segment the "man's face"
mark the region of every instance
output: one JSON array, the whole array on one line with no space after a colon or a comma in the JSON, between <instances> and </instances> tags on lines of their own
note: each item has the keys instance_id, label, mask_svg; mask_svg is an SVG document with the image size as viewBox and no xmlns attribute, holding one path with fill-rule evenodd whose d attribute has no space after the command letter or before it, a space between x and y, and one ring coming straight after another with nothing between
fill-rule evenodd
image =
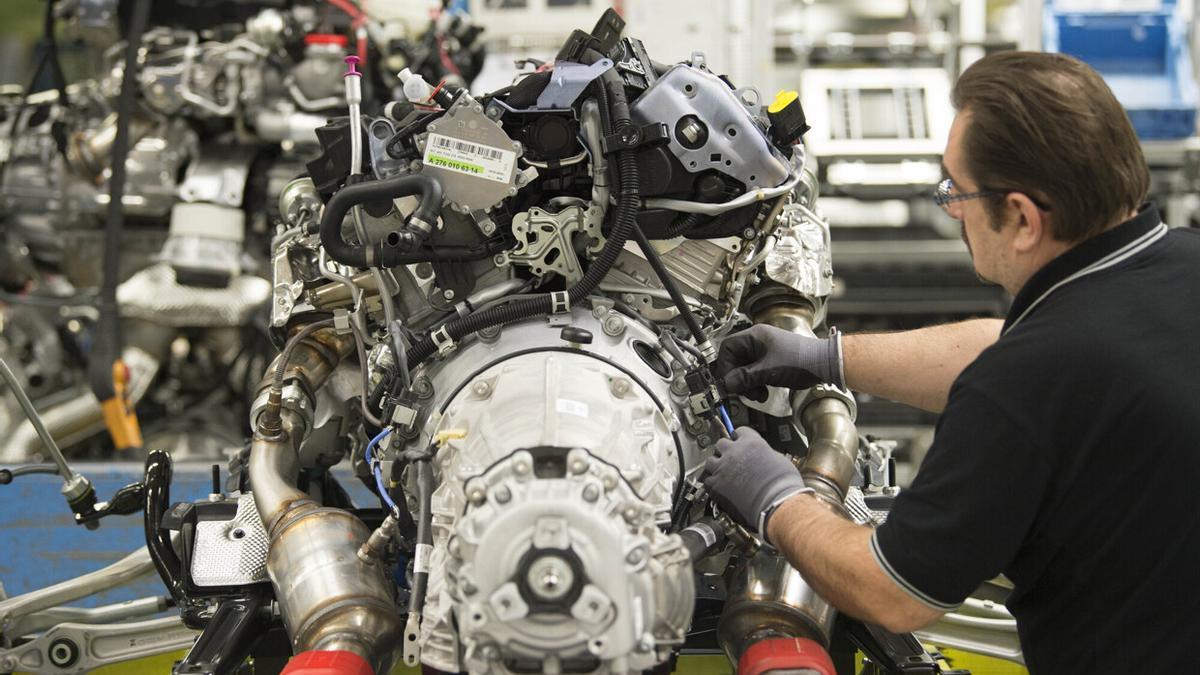
<instances>
[{"instance_id":1,"label":"man's face","mask_svg":"<svg viewBox=\"0 0 1200 675\"><path fill-rule=\"evenodd\" d=\"M961 223L962 237L968 248L976 272L980 279L1007 287L1006 283L1009 264L1009 237L1013 228L1004 226L997 231L986 204L986 197L953 202L947 205L946 209L949 214ZM952 125L943 159L943 169L954 185L953 194L973 193L984 190L967 171L963 151L963 136L972 119L968 110L957 115Z\"/></svg>"}]
</instances>

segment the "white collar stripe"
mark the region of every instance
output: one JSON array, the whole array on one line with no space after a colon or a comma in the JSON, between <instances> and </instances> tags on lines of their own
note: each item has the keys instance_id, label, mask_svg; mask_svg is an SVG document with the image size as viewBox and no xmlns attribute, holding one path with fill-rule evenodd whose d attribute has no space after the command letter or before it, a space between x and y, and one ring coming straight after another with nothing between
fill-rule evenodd
<instances>
[{"instance_id":1,"label":"white collar stripe","mask_svg":"<svg viewBox=\"0 0 1200 675\"><path fill-rule=\"evenodd\" d=\"M1106 269L1122 262L1136 255L1160 239L1168 233L1168 226L1161 222L1159 225L1125 246L1056 283L1030 304L1004 332L1009 332L1017 325L1038 305L1061 286L1088 275Z\"/></svg>"}]
</instances>

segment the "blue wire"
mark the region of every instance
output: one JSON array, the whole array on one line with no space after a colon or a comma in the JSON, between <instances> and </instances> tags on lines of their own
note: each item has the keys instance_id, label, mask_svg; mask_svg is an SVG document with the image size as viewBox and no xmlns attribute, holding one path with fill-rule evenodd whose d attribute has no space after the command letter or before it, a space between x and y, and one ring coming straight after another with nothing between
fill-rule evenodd
<instances>
[{"instance_id":1,"label":"blue wire","mask_svg":"<svg viewBox=\"0 0 1200 675\"><path fill-rule=\"evenodd\" d=\"M733 436L734 432L734 426L724 404L718 404L717 409L723 423L730 435Z\"/></svg>"},{"instance_id":2,"label":"blue wire","mask_svg":"<svg viewBox=\"0 0 1200 675\"><path fill-rule=\"evenodd\" d=\"M368 443L365 450L365 459L373 471L379 493L382 499L390 508L393 512L398 509L385 488L383 480L381 467L375 464L372 450L384 439L392 433L392 428L388 427L383 430Z\"/></svg>"}]
</instances>

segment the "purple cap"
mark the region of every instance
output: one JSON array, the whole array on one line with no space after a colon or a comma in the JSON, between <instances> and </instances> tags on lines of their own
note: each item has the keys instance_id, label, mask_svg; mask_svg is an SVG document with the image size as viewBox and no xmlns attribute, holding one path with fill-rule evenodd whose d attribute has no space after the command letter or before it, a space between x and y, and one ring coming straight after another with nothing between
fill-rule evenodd
<instances>
[{"instance_id":1,"label":"purple cap","mask_svg":"<svg viewBox=\"0 0 1200 675\"><path fill-rule=\"evenodd\" d=\"M351 77L349 76L361 77L362 73L356 69L357 65L360 61L359 57L355 55L349 55L343 58L348 67L348 71L344 75L344 77Z\"/></svg>"}]
</instances>

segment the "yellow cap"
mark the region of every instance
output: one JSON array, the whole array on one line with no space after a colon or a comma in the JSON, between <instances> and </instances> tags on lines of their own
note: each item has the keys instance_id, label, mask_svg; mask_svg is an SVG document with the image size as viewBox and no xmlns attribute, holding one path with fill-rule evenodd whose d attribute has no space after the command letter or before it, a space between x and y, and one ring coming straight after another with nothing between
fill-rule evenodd
<instances>
[{"instance_id":1,"label":"yellow cap","mask_svg":"<svg viewBox=\"0 0 1200 675\"><path fill-rule=\"evenodd\" d=\"M777 93L775 98L768 108L768 113L777 113L783 110L794 101L798 100L799 96L798 92L793 90L782 90Z\"/></svg>"}]
</instances>

